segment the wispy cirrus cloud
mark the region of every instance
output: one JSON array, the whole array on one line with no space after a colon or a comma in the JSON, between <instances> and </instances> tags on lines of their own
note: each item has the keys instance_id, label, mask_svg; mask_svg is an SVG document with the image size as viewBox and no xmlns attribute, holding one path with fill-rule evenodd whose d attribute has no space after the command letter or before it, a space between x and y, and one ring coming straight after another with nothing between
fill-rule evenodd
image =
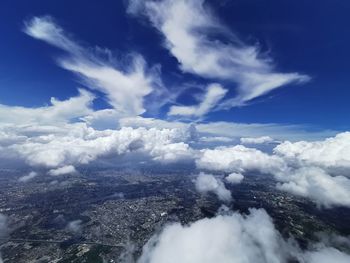
<instances>
[{"instance_id":1,"label":"wispy cirrus cloud","mask_svg":"<svg viewBox=\"0 0 350 263\"><path fill-rule=\"evenodd\" d=\"M79 89L79 95L68 99L61 101L53 97L51 99L51 105L44 106L35 108L31 108L18 106L11 106L0 104L0 120L2 124L40 124L40 125L51 124L66 123L76 118L88 115L92 113L91 105L95 97L92 93L87 91L83 89Z\"/></svg>"},{"instance_id":2,"label":"wispy cirrus cloud","mask_svg":"<svg viewBox=\"0 0 350 263\"><path fill-rule=\"evenodd\" d=\"M145 112L144 103L144 97L150 94L157 89L163 89L157 70L153 70L148 68L142 56L138 54L128 54L128 63L119 63L118 65L107 60L102 59L95 55L92 49L85 48L76 41L66 32L48 15L43 17L35 17L25 23L24 32L32 37L43 41L67 52L68 56L62 57L58 59L59 65L66 69L75 73L82 78L89 88L94 89L106 94L109 104L115 108L121 116L133 116L141 114Z\"/></svg>"},{"instance_id":3,"label":"wispy cirrus cloud","mask_svg":"<svg viewBox=\"0 0 350 263\"><path fill-rule=\"evenodd\" d=\"M205 93L202 100L198 105L192 106L171 106L170 111L169 109L168 115L173 115L193 117L200 117L208 113L211 109L215 107L220 100L224 97L227 92L227 90L223 88L222 87L221 85L217 84L210 84L207 88L206 95Z\"/></svg>"},{"instance_id":4,"label":"wispy cirrus cloud","mask_svg":"<svg viewBox=\"0 0 350 263\"><path fill-rule=\"evenodd\" d=\"M216 108L219 109L228 109L232 107L244 105L248 101L263 95L282 86L292 83L300 83L310 80L309 76L297 73L279 73L275 68L273 60L268 54L261 53L258 45L250 45L245 43L240 38L225 27L207 6L204 5L204 0L168 0L158 1L148 0L144 1L134 0L129 0L129 13L136 15L146 15L152 24L165 38L165 46L178 61L182 71L187 72L201 76L205 78L229 81L237 84L237 96L227 99ZM229 40L223 41L222 37L223 37ZM221 38L216 36L221 34Z\"/></svg>"}]
</instances>

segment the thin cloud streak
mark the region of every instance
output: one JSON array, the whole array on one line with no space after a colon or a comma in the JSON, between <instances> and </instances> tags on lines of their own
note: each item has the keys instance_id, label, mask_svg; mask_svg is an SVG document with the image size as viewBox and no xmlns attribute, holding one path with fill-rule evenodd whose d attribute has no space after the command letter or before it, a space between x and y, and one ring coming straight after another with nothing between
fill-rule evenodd
<instances>
[{"instance_id":1,"label":"thin cloud streak","mask_svg":"<svg viewBox=\"0 0 350 263\"><path fill-rule=\"evenodd\" d=\"M121 116L134 116L139 115L145 112L144 103L144 97L150 94L157 89L162 89L158 71L147 68L146 63L141 55L137 54L132 54L128 56L129 60L127 65L112 65L111 61L106 61L98 57L91 51L81 46L75 41L58 25L54 21L51 17L46 16L42 17L35 17L25 23L24 32L30 36L48 43L67 52L69 56L58 59L59 65L66 69L75 73L82 78L89 88L94 89L106 94L109 104L117 110Z\"/></svg>"},{"instance_id":2,"label":"thin cloud streak","mask_svg":"<svg viewBox=\"0 0 350 263\"><path fill-rule=\"evenodd\" d=\"M168 0L158 1L148 0L144 1L132 0L129 3L128 13L139 16L145 15L156 29L165 37L165 46L178 61L182 71L191 73L205 78L229 81L236 84L237 95L232 98L228 98L219 105L216 109L221 110L243 105L247 102L265 94L273 90L291 83L302 83L310 80L309 76L297 73L280 73L275 70L273 59L260 51L258 45L250 45L246 44L219 22L219 20L208 7L204 5L204 0ZM226 38L230 39L230 43L225 43L213 34L213 32L220 33Z\"/></svg>"}]
</instances>

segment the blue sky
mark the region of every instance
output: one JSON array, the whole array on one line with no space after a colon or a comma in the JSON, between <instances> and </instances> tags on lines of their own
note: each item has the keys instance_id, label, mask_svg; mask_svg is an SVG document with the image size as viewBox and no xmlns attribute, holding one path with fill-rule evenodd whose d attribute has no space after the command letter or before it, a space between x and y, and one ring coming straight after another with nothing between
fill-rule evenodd
<instances>
[{"instance_id":1,"label":"blue sky","mask_svg":"<svg viewBox=\"0 0 350 263\"><path fill-rule=\"evenodd\" d=\"M0 167L25 167L36 174L57 175L74 173L89 165L102 168L105 164L136 167L144 165L188 165L198 171L210 171L216 174L239 173L238 179L255 172L273 175L280 190L312 199L320 206L350 206L350 181L347 176L350 166L349 82L348 69L350 37L348 15L350 3L343 1L262 1L158 0L99 1L6 1L1 2L0 81Z\"/></svg>"},{"instance_id":2,"label":"blue sky","mask_svg":"<svg viewBox=\"0 0 350 263\"><path fill-rule=\"evenodd\" d=\"M348 99L350 94L347 62L350 58L349 47L350 41L348 12L350 4L345 1L320 1L316 4L312 1L270 1L206 1L205 4L227 29L247 45L259 45L261 54L267 54L273 61L275 71L285 73L295 72L309 76L311 80L301 84L290 83L249 101L246 106L234 107L228 110L211 111L202 118L206 121L225 121L245 123L269 123L300 124L319 129L346 130L350 125L347 120L349 113ZM205 86L213 82L218 82L234 96L236 89L236 84L230 81L214 78L208 78L180 70L178 61L164 46L164 36L142 15L131 15L126 13L127 5L124 1L39 1L5 1L1 3L0 13L3 23L0 24L0 31L3 36L0 45L0 103L13 106L37 107L48 104L52 96L63 100L77 94L77 87L85 87L81 80L75 75L57 65L55 58L65 56L65 52L32 38L23 32L24 22L36 16L50 16L82 45L89 48L99 47L109 49L115 57L122 57L131 52L137 52L143 56L149 67L161 67L160 75L163 82L171 91L184 90L174 103L178 105L191 105L196 102L196 97L204 93ZM159 113L147 112L142 116L166 118L166 114L171 104L162 107ZM93 102L95 108L110 107L102 97ZM224 34L217 37L220 41Z\"/></svg>"}]
</instances>

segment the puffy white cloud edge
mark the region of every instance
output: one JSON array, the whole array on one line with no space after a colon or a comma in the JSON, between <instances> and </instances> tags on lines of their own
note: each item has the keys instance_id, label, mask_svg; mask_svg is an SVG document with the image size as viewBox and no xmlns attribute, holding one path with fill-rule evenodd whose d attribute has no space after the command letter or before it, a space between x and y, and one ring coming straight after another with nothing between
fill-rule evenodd
<instances>
[{"instance_id":1,"label":"puffy white cloud edge","mask_svg":"<svg viewBox=\"0 0 350 263\"><path fill-rule=\"evenodd\" d=\"M350 255L335 248L320 244L303 252L296 243L289 240L284 239L276 228L270 216L266 213L264 209L250 209L249 215L243 215L236 212L229 212L225 214L218 215L213 218L205 218L192 223L188 225L182 225L178 223L171 224L165 227L160 233L153 236L144 247L143 251L138 263L210 263L214 262L227 263L237 262L238 263L286 263L291 259L297 260L304 263L326 263L331 262L342 263L349 262Z\"/></svg>"}]
</instances>

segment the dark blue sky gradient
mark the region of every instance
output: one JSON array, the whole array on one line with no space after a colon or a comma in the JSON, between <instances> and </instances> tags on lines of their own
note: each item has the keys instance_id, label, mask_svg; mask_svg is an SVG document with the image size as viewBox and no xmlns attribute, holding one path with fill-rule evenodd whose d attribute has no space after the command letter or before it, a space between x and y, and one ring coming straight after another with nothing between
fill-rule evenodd
<instances>
[{"instance_id":1,"label":"dark blue sky gradient","mask_svg":"<svg viewBox=\"0 0 350 263\"><path fill-rule=\"evenodd\" d=\"M313 81L302 85L291 85L280 88L252 102L247 106L209 114L207 121L222 121L297 124L306 124L325 129L345 130L350 128L349 116L350 112L350 76L349 72L350 50L350 1L342 0L264 0L228 0L226 1L207 1L224 23L248 43L253 44L259 42L263 52L268 52L275 62L277 70L281 72L297 72L311 76ZM0 4L0 32L1 36L0 47L0 104L34 107L47 104L51 95L63 100L77 93L76 87L82 86L73 74L62 69L55 64L55 57L61 54L59 50L28 36L22 32L23 22L33 16L52 15L67 32L71 32L79 42L89 46L105 47L120 55L135 51L142 54L150 66L160 64L162 68L162 78L166 85L176 88L187 83L200 84L209 82L189 74L181 74L177 62L163 47L162 37L149 25L143 21L127 16L124 1L116 0L91 1L78 0L70 1L54 0L48 1L40 0L3 0ZM180 98L180 102L193 102L193 95L199 89L191 89ZM105 103L100 100L95 104L97 108L106 107Z\"/></svg>"}]
</instances>

